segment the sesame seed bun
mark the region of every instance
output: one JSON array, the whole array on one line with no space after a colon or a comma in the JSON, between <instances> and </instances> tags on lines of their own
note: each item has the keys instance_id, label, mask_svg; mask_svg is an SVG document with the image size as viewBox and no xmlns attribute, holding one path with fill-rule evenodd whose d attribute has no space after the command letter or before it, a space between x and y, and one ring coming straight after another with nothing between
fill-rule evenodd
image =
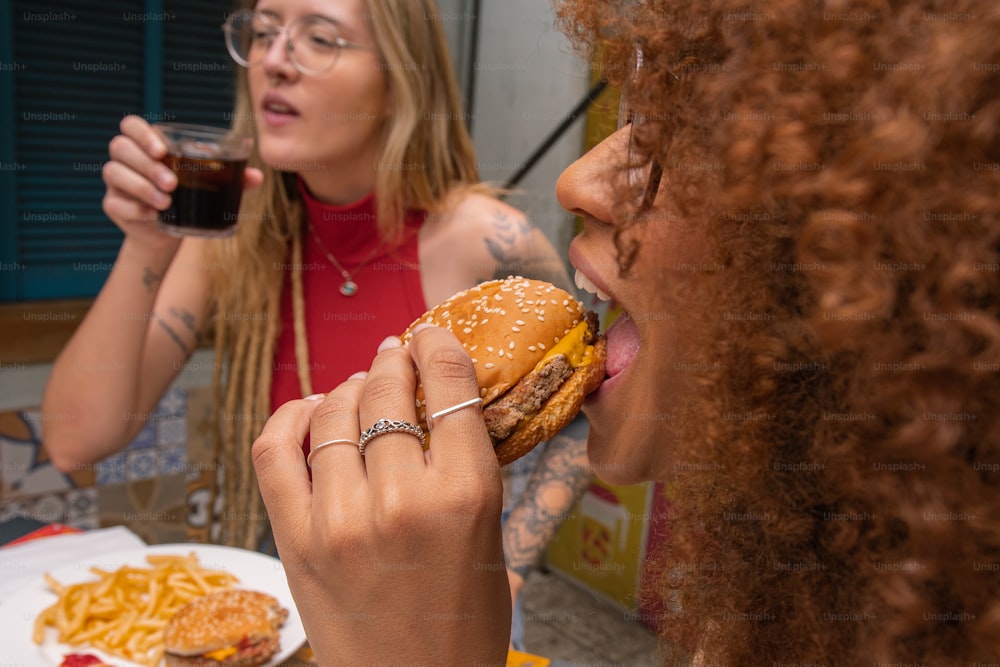
<instances>
[{"instance_id":1,"label":"sesame seed bun","mask_svg":"<svg viewBox=\"0 0 1000 667\"><path fill-rule=\"evenodd\" d=\"M261 592L236 589L213 593L196 598L178 610L163 630L167 665L237 665L247 667L265 664L279 649L278 632L287 617L287 612L274 597ZM234 648L238 650L222 660L217 660L204 654Z\"/></svg>"},{"instance_id":2,"label":"sesame seed bun","mask_svg":"<svg viewBox=\"0 0 1000 667\"><path fill-rule=\"evenodd\" d=\"M525 454L540 442L551 438L578 414L586 394L595 389L604 378L604 338L597 335L596 317L569 293L549 283L517 277L510 278L486 282L451 297L411 324L402 337L404 342L411 340L413 328L420 324L429 324L449 329L460 340L472 359L485 411L526 381L536 383L543 360L547 362L560 351L565 352L559 360L571 375L557 380L546 380L545 390L528 390L516 392L530 395L542 404L521 410L510 405L518 423L512 433L493 440L501 464L506 464ZM418 388L418 417L425 432L427 416L422 391ZM571 347L566 344L569 338L575 341Z\"/></svg>"}]
</instances>

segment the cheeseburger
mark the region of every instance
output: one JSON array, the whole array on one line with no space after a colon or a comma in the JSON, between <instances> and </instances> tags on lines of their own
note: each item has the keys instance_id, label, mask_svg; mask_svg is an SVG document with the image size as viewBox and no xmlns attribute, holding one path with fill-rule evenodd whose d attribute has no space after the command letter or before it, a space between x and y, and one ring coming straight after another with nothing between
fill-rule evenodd
<instances>
[{"instance_id":1,"label":"cheeseburger","mask_svg":"<svg viewBox=\"0 0 1000 667\"><path fill-rule=\"evenodd\" d=\"M279 629L284 623L288 613L273 596L254 591L232 589L213 593L196 598L178 610L164 628L165 660L167 667L253 667L266 664L280 649Z\"/></svg>"},{"instance_id":2,"label":"cheeseburger","mask_svg":"<svg viewBox=\"0 0 1000 667\"><path fill-rule=\"evenodd\" d=\"M587 394L596 389L605 377L605 339L598 334L597 314L588 311L569 293L545 282L516 277L486 282L451 297L411 324L402 337L404 342L410 341L414 327L425 323L448 329L460 340L472 359L483 400L483 415L500 464L505 465L526 454L539 443L553 437L577 415ZM421 428L428 432L426 408L422 391L418 390L418 412Z\"/></svg>"}]
</instances>

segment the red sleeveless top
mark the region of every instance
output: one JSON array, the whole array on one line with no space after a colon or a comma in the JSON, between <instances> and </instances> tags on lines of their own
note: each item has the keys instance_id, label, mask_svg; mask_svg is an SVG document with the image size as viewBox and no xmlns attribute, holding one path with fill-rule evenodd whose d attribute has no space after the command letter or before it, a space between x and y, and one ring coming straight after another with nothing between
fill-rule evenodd
<instances>
[{"instance_id":1,"label":"red sleeveless top","mask_svg":"<svg viewBox=\"0 0 1000 667\"><path fill-rule=\"evenodd\" d=\"M307 228L303 233L303 296L311 378L314 392L329 392L355 372L368 370L379 343L387 336L401 334L408 325L427 310L423 294L419 266L418 234L427 214L422 211L407 211L401 244L390 249L383 244L376 225L374 194L347 206L332 206L315 200L300 181L305 214L324 245L351 275L358 288L356 295L344 297L339 290L344 281L343 275L330 261ZM290 275L284 282L281 306L281 327L275 351L271 397L272 411L285 402L302 397L297 369Z\"/></svg>"}]
</instances>

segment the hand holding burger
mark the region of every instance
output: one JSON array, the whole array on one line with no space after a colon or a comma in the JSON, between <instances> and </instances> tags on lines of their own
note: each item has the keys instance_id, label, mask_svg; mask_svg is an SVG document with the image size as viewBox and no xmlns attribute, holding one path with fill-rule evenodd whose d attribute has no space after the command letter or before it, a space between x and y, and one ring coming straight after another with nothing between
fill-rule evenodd
<instances>
[{"instance_id":1,"label":"hand holding burger","mask_svg":"<svg viewBox=\"0 0 1000 667\"><path fill-rule=\"evenodd\" d=\"M423 323L448 329L457 337L472 359L483 404L483 415L500 464L505 465L526 454L538 444L553 437L579 413L585 396L596 389L604 378L605 340L598 332L597 316L565 291L545 282L516 277L486 282L453 296L414 322L401 337L404 343L411 341L413 330ZM425 432L431 429L421 391L418 387L419 420Z\"/></svg>"}]
</instances>

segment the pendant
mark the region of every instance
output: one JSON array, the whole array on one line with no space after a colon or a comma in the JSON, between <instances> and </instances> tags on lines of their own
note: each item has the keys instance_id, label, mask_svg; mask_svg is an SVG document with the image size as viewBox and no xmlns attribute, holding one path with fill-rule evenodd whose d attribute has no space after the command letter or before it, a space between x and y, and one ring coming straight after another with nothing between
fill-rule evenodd
<instances>
[{"instance_id":1,"label":"pendant","mask_svg":"<svg viewBox=\"0 0 1000 667\"><path fill-rule=\"evenodd\" d=\"M352 280L348 279L340 286L339 290L341 294L347 297L354 296L358 291L358 285Z\"/></svg>"}]
</instances>

